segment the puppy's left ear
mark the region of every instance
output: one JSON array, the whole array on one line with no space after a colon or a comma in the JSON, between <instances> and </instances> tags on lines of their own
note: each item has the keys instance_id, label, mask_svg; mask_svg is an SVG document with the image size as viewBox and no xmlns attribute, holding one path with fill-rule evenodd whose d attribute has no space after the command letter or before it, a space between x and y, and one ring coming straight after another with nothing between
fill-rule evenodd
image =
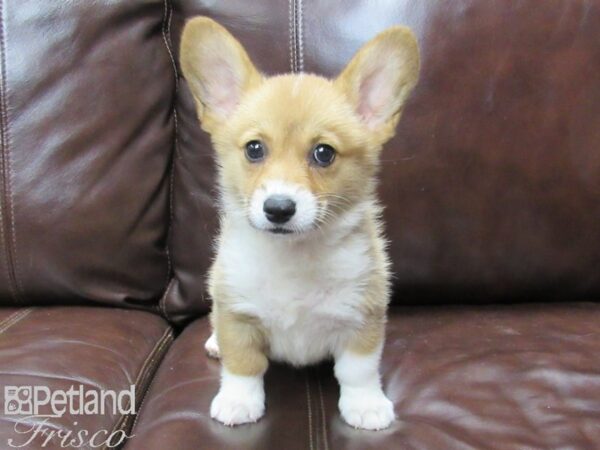
<instances>
[{"instance_id":1,"label":"puppy's left ear","mask_svg":"<svg viewBox=\"0 0 600 450\"><path fill-rule=\"evenodd\" d=\"M368 42L361 48L334 82L348 97L358 115L368 128L379 134L383 142L389 139L393 134L405 101L417 82L419 73L419 52L417 42L412 32L407 27L395 26L384 31Z\"/></svg>"},{"instance_id":2,"label":"puppy's left ear","mask_svg":"<svg viewBox=\"0 0 600 450\"><path fill-rule=\"evenodd\" d=\"M210 133L214 131L215 127L222 123L232 114L239 104L244 93L261 82L262 77L256 69L242 46L224 27L207 17L196 17L187 22L182 34L180 49L180 58L182 71L189 85L196 102L199 117L203 128Z\"/></svg>"}]
</instances>

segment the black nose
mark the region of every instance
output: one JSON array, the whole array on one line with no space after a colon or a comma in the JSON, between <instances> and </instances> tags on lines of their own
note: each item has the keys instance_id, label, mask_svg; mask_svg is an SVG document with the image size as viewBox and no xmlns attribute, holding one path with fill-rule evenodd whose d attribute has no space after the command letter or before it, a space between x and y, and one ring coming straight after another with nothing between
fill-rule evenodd
<instances>
[{"instance_id":1,"label":"black nose","mask_svg":"<svg viewBox=\"0 0 600 450\"><path fill-rule=\"evenodd\" d=\"M296 212L296 205L294 201L288 197L283 195L272 195L266 199L263 205L263 210L268 220L273 223L278 224L282 224L288 221Z\"/></svg>"}]
</instances>

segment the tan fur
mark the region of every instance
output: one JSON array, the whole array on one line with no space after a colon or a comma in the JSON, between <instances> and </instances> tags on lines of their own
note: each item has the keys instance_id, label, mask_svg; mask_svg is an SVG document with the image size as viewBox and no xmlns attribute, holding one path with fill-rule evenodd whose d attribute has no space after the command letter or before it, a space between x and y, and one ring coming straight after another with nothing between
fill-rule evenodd
<instances>
[{"instance_id":1,"label":"tan fur","mask_svg":"<svg viewBox=\"0 0 600 450\"><path fill-rule=\"evenodd\" d=\"M261 82L262 77L254 67L242 46L220 25L207 17L196 17L189 21L183 31L181 40L180 53L180 58L182 70L195 98L198 113L203 129L210 133L219 126L224 119L220 112L216 112L213 91L218 80L211 80L204 76L203 67L215 66L226 60L234 62L236 66L234 70L219 74L221 78L229 73L232 77L231 84L226 88L231 91L236 91L236 95L240 97L246 92ZM236 73L242 76L235 77Z\"/></svg>"},{"instance_id":2,"label":"tan fur","mask_svg":"<svg viewBox=\"0 0 600 450\"><path fill-rule=\"evenodd\" d=\"M228 297L223 285L219 278L218 265L214 264L211 270L209 278L209 292L213 300L213 310L211 314L211 324L216 333L220 351L220 356L225 367L232 373L240 375L260 375L266 371L268 364L266 356L267 347L264 331L259 322L254 318L232 312L228 307Z\"/></svg>"},{"instance_id":3,"label":"tan fur","mask_svg":"<svg viewBox=\"0 0 600 450\"><path fill-rule=\"evenodd\" d=\"M213 133L212 138L222 166L228 170L222 172L224 184L233 188L240 197L247 198L265 179L282 178L305 187L315 194L325 196L332 193L346 197L349 201L335 204L341 211L372 192L374 185L372 178L377 169L380 146L359 130L364 127L357 118L353 117L352 109L343 95L335 89L330 81L313 75L296 76L284 75L269 79L245 97L238 114ZM325 169L308 165L308 149L322 141L329 143L338 151L336 163ZM267 145L268 157L262 165L248 165L243 151L244 144L253 139L260 139ZM289 104L297 104L297 108L290 108ZM269 114L259 114L269 110ZM294 84L297 93L294 97Z\"/></svg>"},{"instance_id":4,"label":"tan fur","mask_svg":"<svg viewBox=\"0 0 600 450\"><path fill-rule=\"evenodd\" d=\"M348 349L353 352L359 354L369 354L374 352L383 342L385 331L385 314L372 314L368 316L364 326L356 336L356 337L348 342Z\"/></svg>"},{"instance_id":5,"label":"tan fur","mask_svg":"<svg viewBox=\"0 0 600 450\"><path fill-rule=\"evenodd\" d=\"M222 359L225 366L231 373L250 376L263 374L267 370L266 344L265 337L256 319L231 312L225 307L222 311L216 314L216 331Z\"/></svg>"},{"instance_id":6,"label":"tan fur","mask_svg":"<svg viewBox=\"0 0 600 450\"><path fill-rule=\"evenodd\" d=\"M376 177L382 145L392 137L406 98L417 81L419 68L418 50L413 34L404 27L394 27L382 33L363 47L335 81L309 74L264 77L255 69L243 48L224 28L207 18L196 18L187 23L182 36L181 53L182 69L195 98L203 128L210 133L217 154L221 187L245 202L264 180L278 178L301 185L326 203L332 215L337 216L359 202L375 198ZM233 373L244 375L262 374L267 368L268 339L258 320L232 312L229 307L227 287L221 280L218 258L209 276L209 290L214 302L213 320L224 365ZM348 343L348 349L358 353L371 353L380 345L384 335L385 314L389 296L389 267L377 209L365 216L356 232L366 233L372 241L371 252L376 268L364 300L365 326ZM328 143L337 151L335 162L326 168L309 164L309 152L318 143ZM249 164L244 153L244 144L257 138L267 147L267 156L261 164ZM231 82L231 97L223 98L221 87L212 92L222 74ZM380 81L384 76L385 88L368 95L371 85ZM227 227L226 217L221 226Z\"/></svg>"},{"instance_id":7,"label":"tan fur","mask_svg":"<svg viewBox=\"0 0 600 450\"><path fill-rule=\"evenodd\" d=\"M390 264L385 249L385 242L381 236L382 232L379 217L380 212L376 211L373 217L368 218L363 225L367 234L369 234L373 242L372 255L376 269L368 287L363 303L363 311L365 318L364 327L348 342L348 348L352 351L359 354L367 354L375 351L384 339L386 318L386 312L390 295L390 277L389 268Z\"/></svg>"}]
</instances>

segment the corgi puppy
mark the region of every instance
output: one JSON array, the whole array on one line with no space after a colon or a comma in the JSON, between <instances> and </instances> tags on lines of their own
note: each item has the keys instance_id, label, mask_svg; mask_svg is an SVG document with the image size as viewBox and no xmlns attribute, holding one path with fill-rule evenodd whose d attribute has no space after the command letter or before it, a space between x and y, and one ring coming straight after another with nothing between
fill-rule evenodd
<instances>
[{"instance_id":1,"label":"corgi puppy","mask_svg":"<svg viewBox=\"0 0 600 450\"><path fill-rule=\"evenodd\" d=\"M302 366L333 358L336 377L340 385L339 409L344 420L353 427L372 430L387 428L394 419L393 403L383 393L379 372L390 287L390 271L376 193L376 178L382 145L392 137L406 100L419 78L419 53L415 38L407 28L397 26L384 31L362 47L338 77L332 80L311 74L290 74L266 77L255 68L242 46L226 29L207 17L190 19L183 31L180 50L181 68L194 97L201 127L210 134L217 157L221 218L216 257L209 275L209 292L214 303L211 319L214 333L205 345L208 353L222 359L221 385L209 408L212 418L229 426L257 421L266 412L263 378L270 359Z\"/></svg>"}]
</instances>

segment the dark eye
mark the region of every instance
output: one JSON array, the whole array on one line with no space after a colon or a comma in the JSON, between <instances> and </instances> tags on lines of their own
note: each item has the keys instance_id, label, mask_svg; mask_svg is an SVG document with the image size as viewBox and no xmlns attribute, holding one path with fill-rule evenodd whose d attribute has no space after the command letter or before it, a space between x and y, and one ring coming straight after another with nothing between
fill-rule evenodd
<instances>
[{"instance_id":1,"label":"dark eye","mask_svg":"<svg viewBox=\"0 0 600 450\"><path fill-rule=\"evenodd\" d=\"M245 152L247 159L251 162L256 162L260 161L264 158L265 154L265 150L263 145L261 141L256 140L252 140L247 143L245 147Z\"/></svg>"},{"instance_id":2,"label":"dark eye","mask_svg":"<svg viewBox=\"0 0 600 450\"><path fill-rule=\"evenodd\" d=\"M312 159L318 166L325 167L329 165L334 161L336 152L335 152L334 148L329 145L325 144L318 144L313 150Z\"/></svg>"}]
</instances>

